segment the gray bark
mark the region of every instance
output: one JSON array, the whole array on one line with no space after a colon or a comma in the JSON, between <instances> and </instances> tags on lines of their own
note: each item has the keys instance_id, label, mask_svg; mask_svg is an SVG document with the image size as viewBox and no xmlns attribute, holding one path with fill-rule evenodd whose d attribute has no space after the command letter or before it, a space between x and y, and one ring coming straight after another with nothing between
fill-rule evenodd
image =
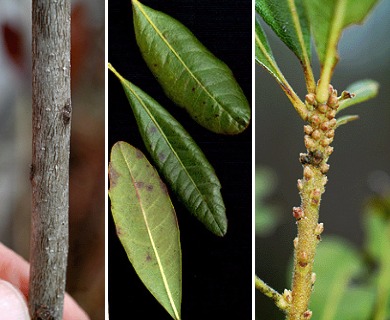
<instances>
[{"instance_id":1,"label":"gray bark","mask_svg":"<svg viewBox=\"0 0 390 320\"><path fill-rule=\"evenodd\" d=\"M29 308L32 319L62 319L64 296L65 292L68 243L68 208L70 135L71 119L70 70L70 0L32 0L32 54L33 58L32 73L32 128L33 134L31 176L32 190L32 227L31 231Z\"/></svg>"}]
</instances>

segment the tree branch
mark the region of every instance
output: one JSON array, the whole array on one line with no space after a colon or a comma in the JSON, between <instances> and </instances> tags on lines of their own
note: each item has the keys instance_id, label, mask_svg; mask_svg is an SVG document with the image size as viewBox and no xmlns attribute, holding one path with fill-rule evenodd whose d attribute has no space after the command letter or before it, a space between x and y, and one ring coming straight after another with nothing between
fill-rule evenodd
<instances>
[{"instance_id":1,"label":"tree branch","mask_svg":"<svg viewBox=\"0 0 390 320\"><path fill-rule=\"evenodd\" d=\"M70 80L70 0L51 1L47 0L32 0L32 51L33 59L32 82L32 103L33 115L32 128L33 134L31 176L32 190L32 225L31 230L29 306L30 314L32 319L62 319L64 295L65 291L68 244L68 195L71 109Z\"/></svg>"}]
</instances>

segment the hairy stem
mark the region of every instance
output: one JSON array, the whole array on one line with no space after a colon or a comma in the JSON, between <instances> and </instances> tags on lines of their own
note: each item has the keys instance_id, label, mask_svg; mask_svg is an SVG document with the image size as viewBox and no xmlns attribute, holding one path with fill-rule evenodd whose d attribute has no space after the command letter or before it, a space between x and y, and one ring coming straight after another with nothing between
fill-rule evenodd
<instances>
[{"instance_id":1,"label":"hairy stem","mask_svg":"<svg viewBox=\"0 0 390 320\"><path fill-rule=\"evenodd\" d=\"M280 309L285 312L289 306L288 298L286 299L285 297L289 297L287 289L285 295L285 296L282 295L275 290L269 286L262 280L259 277L255 276L255 288L274 301L275 305Z\"/></svg>"},{"instance_id":2,"label":"hairy stem","mask_svg":"<svg viewBox=\"0 0 390 320\"><path fill-rule=\"evenodd\" d=\"M303 166L303 179L298 180L298 188L300 192L301 200L301 206L293 208L293 215L297 222L298 230L298 234L294 241L294 266L292 286L292 302L287 315L287 320L293 320L310 319L312 314L308 307L311 294L315 279L313 272L313 267L316 249L317 245L320 240L320 235L323 230L323 223L318 224L319 216L319 211L322 195L325 191L325 186L327 182L326 174L330 168L327 162L333 149L330 145L333 141L336 124L335 116L338 106L337 92L332 86L328 86L328 92L329 98L325 104L318 101L316 96L311 93L306 96L306 101L309 111L308 120L309 124L304 126L305 135L304 141L308 152L300 155L300 161Z\"/></svg>"}]
</instances>

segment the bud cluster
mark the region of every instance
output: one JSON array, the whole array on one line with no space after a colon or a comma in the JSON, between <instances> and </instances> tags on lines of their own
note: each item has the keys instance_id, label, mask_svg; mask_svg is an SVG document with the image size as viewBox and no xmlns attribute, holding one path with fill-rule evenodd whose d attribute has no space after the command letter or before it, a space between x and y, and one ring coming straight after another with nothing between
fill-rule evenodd
<instances>
[{"instance_id":1,"label":"bud cluster","mask_svg":"<svg viewBox=\"0 0 390 320\"><path fill-rule=\"evenodd\" d=\"M337 96L337 92L330 84L329 89L329 97L326 104L319 104L314 93L309 93L306 97L306 104L311 111L308 118L309 124L304 126L304 130L305 134L304 138L304 142L308 152L300 155L300 160L303 165L310 164L319 168L324 175L329 170L329 166L326 162L334 148L329 145L333 142L336 125L336 121L335 117L337 109L339 105L339 100Z\"/></svg>"}]
</instances>

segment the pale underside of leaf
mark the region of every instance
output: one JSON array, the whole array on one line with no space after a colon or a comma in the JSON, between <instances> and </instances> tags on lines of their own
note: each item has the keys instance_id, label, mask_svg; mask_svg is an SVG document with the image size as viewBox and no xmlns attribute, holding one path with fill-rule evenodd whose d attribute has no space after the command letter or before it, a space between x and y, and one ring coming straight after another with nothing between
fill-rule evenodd
<instances>
[{"instance_id":1,"label":"pale underside of leaf","mask_svg":"<svg viewBox=\"0 0 390 320\"><path fill-rule=\"evenodd\" d=\"M146 146L157 166L175 193L191 213L196 217L211 231L219 236L223 236L227 230L227 221L223 199L220 191L221 186L213 168L201 150L187 132L161 105L140 89L122 77L110 66L121 82L134 113L141 135Z\"/></svg>"},{"instance_id":2,"label":"pale underside of leaf","mask_svg":"<svg viewBox=\"0 0 390 320\"><path fill-rule=\"evenodd\" d=\"M357 115L344 115L346 116L342 116L338 118L337 117L336 128L337 128L348 123L352 121L358 120L359 118L359 116Z\"/></svg>"},{"instance_id":3,"label":"pale underside of leaf","mask_svg":"<svg viewBox=\"0 0 390 320\"><path fill-rule=\"evenodd\" d=\"M232 134L240 133L249 125L250 117L250 110L248 102L240 87L234 78L232 72L225 64L210 53L195 37L189 30L176 20L163 13L147 7L137 1L133 0L134 21L137 43L146 62L168 96L177 104L187 110L193 119L206 128L217 133Z\"/></svg>"},{"instance_id":4,"label":"pale underside of leaf","mask_svg":"<svg viewBox=\"0 0 390 320\"><path fill-rule=\"evenodd\" d=\"M321 81L317 90L317 101L322 103L326 101L328 97L328 86L331 80L333 74L334 68L338 61L337 46L343 30L349 25L354 24L362 23L378 0L363 0L359 1L351 0L304 0L316 46L317 52L321 65Z\"/></svg>"},{"instance_id":5,"label":"pale underside of leaf","mask_svg":"<svg viewBox=\"0 0 390 320\"><path fill-rule=\"evenodd\" d=\"M131 263L140 278L148 289L174 319L180 319L181 289L181 254L179 232L175 213L165 186L159 178L157 173L140 151L124 142L117 142L112 149L109 168L110 184L109 194L111 201L111 208L118 235Z\"/></svg>"},{"instance_id":6,"label":"pale underside of leaf","mask_svg":"<svg viewBox=\"0 0 390 320\"><path fill-rule=\"evenodd\" d=\"M259 22L256 17L255 28L256 28L255 37L255 56L256 62L263 66L279 83L283 84L285 81L275 60L265 34Z\"/></svg>"},{"instance_id":7,"label":"pale underside of leaf","mask_svg":"<svg viewBox=\"0 0 390 320\"><path fill-rule=\"evenodd\" d=\"M345 90L349 93L354 95L354 97L346 100L341 101L338 110L338 112L356 104L361 103L375 97L378 93L379 89L379 83L373 80L368 79L366 80L362 80L352 84Z\"/></svg>"},{"instance_id":8,"label":"pale underside of leaf","mask_svg":"<svg viewBox=\"0 0 390 320\"><path fill-rule=\"evenodd\" d=\"M327 55L329 50L333 50L331 47L337 46L337 43L343 29L353 24L358 24L362 23L371 10L378 1L376 0L362 0L358 1L352 0L305 0L305 3L312 29L320 61L324 64Z\"/></svg>"},{"instance_id":9,"label":"pale underside of leaf","mask_svg":"<svg viewBox=\"0 0 390 320\"><path fill-rule=\"evenodd\" d=\"M281 87L295 108L302 119L306 120L307 115L307 111L305 106L289 84L280 70L273 56L273 54L265 34L259 22L256 17L255 34L255 56L256 62L262 66L274 77Z\"/></svg>"}]
</instances>

